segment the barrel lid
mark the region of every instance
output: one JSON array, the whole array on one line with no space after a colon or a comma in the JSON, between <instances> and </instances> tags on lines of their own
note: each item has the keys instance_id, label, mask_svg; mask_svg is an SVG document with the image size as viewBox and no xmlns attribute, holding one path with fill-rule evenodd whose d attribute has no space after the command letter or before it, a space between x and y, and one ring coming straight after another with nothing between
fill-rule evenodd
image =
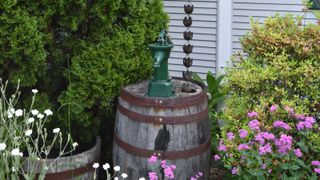
<instances>
[{"instance_id":1,"label":"barrel lid","mask_svg":"<svg viewBox=\"0 0 320 180\"><path fill-rule=\"evenodd\" d=\"M190 106L200 104L207 100L206 88L204 84L194 81L192 81L190 85L194 91L190 93L186 93L181 91L181 87L185 81L181 78L173 78L172 81L173 85L173 89L175 92L175 96L170 98L152 97L147 96L149 81L144 81L134 84L129 85L123 88L122 88L121 92L120 97L129 102L141 106L150 106L154 107L173 108L181 108Z\"/></svg>"}]
</instances>

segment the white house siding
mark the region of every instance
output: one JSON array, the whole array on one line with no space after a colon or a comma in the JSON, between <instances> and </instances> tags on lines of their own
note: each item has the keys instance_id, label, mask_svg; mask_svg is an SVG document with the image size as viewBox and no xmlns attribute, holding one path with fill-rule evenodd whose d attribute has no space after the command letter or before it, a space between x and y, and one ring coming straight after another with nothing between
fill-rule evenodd
<instances>
[{"instance_id":1,"label":"white house siding","mask_svg":"<svg viewBox=\"0 0 320 180\"><path fill-rule=\"evenodd\" d=\"M305 15L302 11L303 7L302 0L233 0L233 28L232 47L234 52L241 51L241 46L239 40L244 34L250 30L250 17L253 17L255 19L259 19L260 22L262 22L269 16L271 16L277 13L282 14L290 13L297 15ZM316 20L312 13L307 13L305 17L306 17L306 22L308 23L312 22L316 22Z\"/></svg>"},{"instance_id":2,"label":"white house siding","mask_svg":"<svg viewBox=\"0 0 320 180\"><path fill-rule=\"evenodd\" d=\"M216 54L217 50L216 46L217 36L217 0L193 0L192 3L194 6L194 11L192 15L193 23L191 27L191 30L194 34L191 44L193 44L193 52L191 56L194 60L193 65L190 70L197 73L204 78L206 73L209 71L215 73L216 65ZM186 29L182 21L185 16L184 9L184 4L186 4L187 0L163 0L165 9L168 13L170 17L169 34L175 46L171 52L171 56L169 60L169 70L171 76L182 77L182 72L186 69L183 65L183 59L185 55L181 47L187 42L183 38L183 33Z\"/></svg>"}]
</instances>

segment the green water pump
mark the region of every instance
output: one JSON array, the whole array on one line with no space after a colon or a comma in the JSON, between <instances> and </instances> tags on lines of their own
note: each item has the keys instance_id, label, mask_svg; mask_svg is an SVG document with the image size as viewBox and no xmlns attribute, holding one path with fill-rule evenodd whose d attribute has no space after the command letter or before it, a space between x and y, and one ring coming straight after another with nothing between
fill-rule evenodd
<instances>
[{"instance_id":1,"label":"green water pump","mask_svg":"<svg viewBox=\"0 0 320 180\"><path fill-rule=\"evenodd\" d=\"M149 87L148 96L153 97L173 97L174 95L172 88L172 84L168 74L168 59L170 55L171 49L172 49L174 45L171 41L166 31L162 30L159 35L158 41L152 44L149 44L149 48L152 52L153 64L154 69L153 76L150 82Z\"/></svg>"}]
</instances>

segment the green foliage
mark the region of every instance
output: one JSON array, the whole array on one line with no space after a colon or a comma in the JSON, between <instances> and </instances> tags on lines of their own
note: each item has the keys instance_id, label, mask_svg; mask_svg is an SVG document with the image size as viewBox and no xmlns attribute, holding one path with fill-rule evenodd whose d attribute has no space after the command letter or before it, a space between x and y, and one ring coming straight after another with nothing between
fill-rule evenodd
<instances>
[{"instance_id":1,"label":"green foliage","mask_svg":"<svg viewBox=\"0 0 320 180\"><path fill-rule=\"evenodd\" d=\"M242 44L247 57L239 66L228 70L227 76L226 91L230 93L227 102L228 109L225 114L241 120L241 116L257 105L262 103L286 105L294 107L297 111L309 113L310 115L317 116L319 111L320 93L318 90L320 87L320 82L319 78L320 72L320 65L319 60L320 46L317 45L320 41L320 26L316 25L309 25L305 27L300 25L301 18L296 19L290 15L283 17L278 15L267 19L263 25L253 22L252 26L253 30L242 39Z\"/></svg>"},{"instance_id":2,"label":"green foliage","mask_svg":"<svg viewBox=\"0 0 320 180\"><path fill-rule=\"evenodd\" d=\"M37 88L43 95L43 102L50 105L58 114L53 123L54 126L62 126L66 128L71 125L71 135L89 142L98 131L98 126L100 122L106 119L107 113L112 111L115 98L119 93L121 86L149 77L151 73L152 62L146 45L155 40L158 34L168 21L168 17L163 10L162 0L133 0L119 1L111 0L93 1L73 0L67 1L63 0L53 1L46 0L40 1L16 1L0 0L0 8L2 12L0 16L1 25L0 30L0 63L1 67L0 76L6 79L16 80L21 79L22 91L26 86ZM26 102L28 97L22 97Z\"/></svg>"},{"instance_id":3,"label":"green foliage","mask_svg":"<svg viewBox=\"0 0 320 180\"><path fill-rule=\"evenodd\" d=\"M199 75L195 73L193 73L193 80L200 82L205 84L206 83L208 88L207 88L209 96L208 101L209 116L211 124L210 130L211 132L211 138L212 144L211 148L213 153L216 153L216 148L218 145L218 138L220 134L220 129L218 121L220 114L217 110L217 108L218 104L225 100L225 92L222 91L222 86L221 82L225 76L223 75L216 77L209 70L206 77L206 81L203 81Z\"/></svg>"}]
</instances>

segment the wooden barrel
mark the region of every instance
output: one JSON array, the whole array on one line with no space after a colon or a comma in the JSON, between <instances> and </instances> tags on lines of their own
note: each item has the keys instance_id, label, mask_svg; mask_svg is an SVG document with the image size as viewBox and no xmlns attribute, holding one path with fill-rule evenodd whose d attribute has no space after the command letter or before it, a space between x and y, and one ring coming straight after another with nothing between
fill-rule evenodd
<instances>
[{"instance_id":1,"label":"wooden barrel","mask_svg":"<svg viewBox=\"0 0 320 180\"><path fill-rule=\"evenodd\" d=\"M52 164L49 168L46 175L45 180L68 180L72 179L77 180L89 180L93 179L93 175L94 171L93 166L92 168L93 163L100 161L101 147L101 141L100 137L97 137L95 146L89 150L72 156L62 157L57 160L55 159L50 159L40 160L37 165L31 165L35 168L38 164L38 169L36 169L36 172L40 172L40 165L46 163L47 165ZM25 171L29 171L28 164L29 163L25 163L23 167Z\"/></svg>"},{"instance_id":2,"label":"wooden barrel","mask_svg":"<svg viewBox=\"0 0 320 180\"><path fill-rule=\"evenodd\" d=\"M175 79L172 80L175 93L175 97L171 98L152 98L147 96L148 81L130 85L122 89L119 99L116 119L113 154L114 165L118 165L122 168L123 172L127 173L130 179L135 180L141 177L146 177L151 168L148 162L148 158L154 154L158 155L161 159L166 160L177 167L175 171L175 179L182 180L188 179L201 171L204 175L204 179L208 179L209 175L210 155L210 125L208 115L207 95L204 87L194 83L192 85L193 93L181 93L182 80Z\"/></svg>"}]
</instances>

